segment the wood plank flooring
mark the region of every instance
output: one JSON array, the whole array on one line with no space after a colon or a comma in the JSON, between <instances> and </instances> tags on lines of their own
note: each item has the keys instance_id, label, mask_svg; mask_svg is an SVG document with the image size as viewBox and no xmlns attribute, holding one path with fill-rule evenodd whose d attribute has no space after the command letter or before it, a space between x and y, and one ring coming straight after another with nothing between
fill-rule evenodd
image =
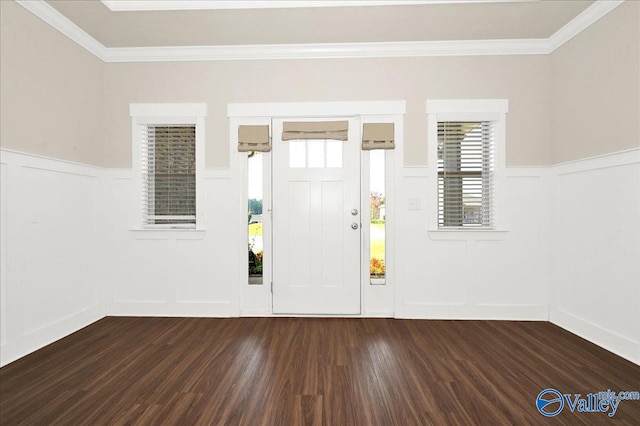
<instances>
[{"instance_id":1,"label":"wood plank flooring","mask_svg":"<svg viewBox=\"0 0 640 426\"><path fill-rule=\"evenodd\" d=\"M613 419L602 413L571 413L567 407L555 418L546 418L537 411L534 401L541 390L551 387L565 393L586 393L602 391L640 391L640 367L602 349L551 324L543 322L443 321L324 318L243 318L221 319L183 318L107 318L0 369L0 425L101 425L105 424L254 425L396 425L485 424L639 424L640 401L622 401Z\"/></svg>"}]
</instances>

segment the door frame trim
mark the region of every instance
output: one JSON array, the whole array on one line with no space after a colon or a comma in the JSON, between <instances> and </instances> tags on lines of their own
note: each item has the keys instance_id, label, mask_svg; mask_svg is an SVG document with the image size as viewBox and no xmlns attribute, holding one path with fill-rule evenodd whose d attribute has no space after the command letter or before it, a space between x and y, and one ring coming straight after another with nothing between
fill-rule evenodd
<instances>
[{"instance_id":1,"label":"door frame trim","mask_svg":"<svg viewBox=\"0 0 640 426\"><path fill-rule=\"evenodd\" d=\"M248 285L247 258L247 236L246 216L240 213L246 210L248 200L247 193L247 176L246 154L237 152L238 126L246 124L271 124L271 120L288 118L359 117L361 127L364 123L384 121L395 123L395 150L386 154L387 213L391 220L387 220L387 284L383 286L364 285L365 275L361 281L361 315L343 315L350 317L393 317L401 298L398 278L400 271L396 266L396 223L402 210L397 208L395 183L402 172L404 161L404 115L406 111L406 102L402 100L386 101L310 102L274 103L233 103L227 105L227 113L229 120L229 148L231 183L237 202L237 216L238 244L235 250L238 254L239 263L236 270L235 291L238 298L239 316L280 316L272 313L272 303L270 277L264 276L264 285ZM361 166L361 186L364 174L368 175L369 170ZM363 239L368 237L368 230L361 235ZM325 315L298 315L302 316L327 316ZM362 151L361 158L368 154ZM270 181L263 184L271 185ZM363 251L362 258L366 257Z\"/></svg>"}]
</instances>

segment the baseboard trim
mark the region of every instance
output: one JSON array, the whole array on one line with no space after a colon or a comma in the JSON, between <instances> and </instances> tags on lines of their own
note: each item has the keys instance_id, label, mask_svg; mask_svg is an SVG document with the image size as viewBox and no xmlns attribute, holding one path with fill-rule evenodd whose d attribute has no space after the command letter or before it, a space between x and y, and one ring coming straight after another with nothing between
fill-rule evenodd
<instances>
[{"instance_id":1,"label":"baseboard trim","mask_svg":"<svg viewBox=\"0 0 640 426\"><path fill-rule=\"evenodd\" d=\"M265 310L244 310L242 311L241 311L239 316L242 317L271 317L271 313Z\"/></svg>"},{"instance_id":2,"label":"baseboard trim","mask_svg":"<svg viewBox=\"0 0 640 426\"><path fill-rule=\"evenodd\" d=\"M371 318L394 318L393 312L378 311L366 312L359 314L350 315L346 314L343 315L339 314L334 315L332 314L275 314L265 311L256 310L254 311L248 310L246 311L241 311L240 317L252 317L275 318L289 317L306 318L350 318L354 319Z\"/></svg>"},{"instance_id":3,"label":"baseboard trim","mask_svg":"<svg viewBox=\"0 0 640 426\"><path fill-rule=\"evenodd\" d=\"M120 302L110 303L107 308L107 316L113 316L159 317L204 317L219 318L238 317L238 308L228 301L219 301L214 302L194 302L172 303Z\"/></svg>"},{"instance_id":4,"label":"baseboard trim","mask_svg":"<svg viewBox=\"0 0 640 426\"><path fill-rule=\"evenodd\" d=\"M63 338L105 317L104 308L103 304L97 304L93 306L61 320L40 328L27 334L23 334L23 338L21 342L13 344L9 341L0 348L0 367L4 366Z\"/></svg>"},{"instance_id":5,"label":"baseboard trim","mask_svg":"<svg viewBox=\"0 0 640 426\"><path fill-rule=\"evenodd\" d=\"M549 313L549 322L558 326L603 348L640 366L640 343L606 330L581 318L554 308L550 308Z\"/></svg>"},{"instance_id":6,"label":"baseboard trim","mask_svg":"<svg viewBox=\"0 0 640 426\"><path fill-rule=\"evenodd\" d=\"M497 320L520 321L548 321L548 309L546 305L453 305L404 303L394 317L396 318L415 319L456 320Z\"/></svg>"}]
</instances>

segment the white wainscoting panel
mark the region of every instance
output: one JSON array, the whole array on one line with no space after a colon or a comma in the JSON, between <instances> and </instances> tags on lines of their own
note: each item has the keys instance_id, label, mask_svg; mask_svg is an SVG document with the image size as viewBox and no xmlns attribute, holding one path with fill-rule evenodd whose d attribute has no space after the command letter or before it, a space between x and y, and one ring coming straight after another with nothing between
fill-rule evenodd
<instances>
[{"instance_id":1,"label":"white wainscoting panel","mask_svg":"<svg viewBox=\"0 0 640 426\"><path fill-rule=\"evenodd\" d=\"M541 177L523 177L511 176L506 179L507 193L506 214L508 221L508 231L504 236L504 240L477 240L474 248L477 254L473 267L476 272L475 283L483 283L474 294L476 302L481 305L511 306L546 305L547 301L546 283L548 277L544 275L545 249L541 240L541 231L545 212L540 208L546 205L545 196L542 192Z\"/></svg>"},{"instance_id":2,"label":"white wainscoting panel","mask_svg":"<svg viewBox=\"0 0 640 426\"><path fill-rule=\"evenodd\" d=\"M0 363L4 365L67 335L103 317L104 309L101 296L103 283L101 271L105 253L101 244L103 234L101 225L104 169L10 151L1 150L2 208L1 214L2 234L1 338Z\"/></svg>"},{"instance_id":3,"label":"white wainscoting panel","mask_svg":"<svg viewBox=\"0 0 640 426\"><path fill-rule=\"evenodd\" d=\"M552 275L551 284L554 291L549 304L553 307L550 321L640 365L640 148L619 153L553 166L555 181L553 193L552 230L554 237L552 247Z\"/></svg>"},{"instance_id":4,"label":"white wainscoting panel","mask_svg":"<svg viewBox=\"0 0 640 426\"><path fill-rule=\"evenodd\" d=\"M6 242L7 224L7 164L0 158L0 347L7 345L7 323L6 282L6 260L7 246Z\"/></svg>"},{"instance_id":5,"label":"white wainscoting panel","mask_svg":"<svg viewBox=\"0 0 640 426\"><path fill-rule=\"evenodd\" d=\"M140 230L135 218L135 209L140 201L137 196L139 188L132 176L131 170L113 170L107 171L107 182L111 219L108 225L113 264L118 266L108 273L110 293L106 297L108 315L155 316L183 316L226 317L239 315L236 248L238 231L236 225L238 212L228 170L205 170L205 231Z\"/></svg>"},{"instance_id":6,"label":"white wainscoting panel","mask_svg":"<svg viewBox=\"0 0 640 426\"><path fill-rule=\"evenodd\" d=\"M428 193L430 174L428 168L407 168L400 186L399 209L403 209L399 235L397 240L402 280L396 298L401 297L396 306L396 317L435 319L477 319L548 320L547 299L548 295L546 257L543 227L548 205L544 190L545 168L509 168L505 173L505 217L499 218L499 231L435 232L428 230L429 203L436 202L435 196Z\"/></svg>"},{"instance_id":7,"label":"white wainscoting panel","mask_svg":"<svg viewBox=\"0 0 640 426\"><path fill-rule=\"evenodd\" d=\"M400 318L461 319L548 320L640 365L640 156L640 149L544 168L506 168L504 188L505 208L496 232L434 232L428 229L429 203L435 201L428 191L432 171L424 167L403 168L395 175L397 232L393 241L396 257L395 316ZM130 170L104 169L4 150L0 159L0 363L4 365L108 315L221 317L245 315L268 315L269 286L249 286L255 297L245 294L241 311L241 269L239 240L241 221L237 178L232 169L205 170L205 231L134 231L138 189Z\"/></svg>"},{"instance_id":8,"label":"white wainscoting panel","mask_svg":"<svg viewBox=\"0 0 640 426\"><path fill-rule=\"evenodd\" d=\"M118 275L113 284L113 294L115 303L125 304L129 303L160 304L167 303L168 299L170 277L169 276L169 264L172 260L171 256L175 252L170 247L169 240L155 239L135 239L131 238L123 244L117 245L114 253L117 257L114 262L118 267Z\"/></svg>"}]
</instances>

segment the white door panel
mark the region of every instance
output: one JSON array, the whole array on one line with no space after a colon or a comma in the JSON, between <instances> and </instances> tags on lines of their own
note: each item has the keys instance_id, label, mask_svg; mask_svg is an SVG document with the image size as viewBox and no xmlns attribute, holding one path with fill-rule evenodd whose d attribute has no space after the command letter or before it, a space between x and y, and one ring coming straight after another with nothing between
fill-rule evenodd
<instances>
[{"instance_id":1,"label":"white door panel","mask_svg":"<svg viewBox=\"0 0 640 426\"><path fill-rule=\"evenodd\" d=\"M349 141L281 141L282 120L273 121L273 312L285 314L360 314L360 157L359 140L360 126L358 120L349 120ZM352 228L353 223L357 224L357 229Z\"/></svg>"}]
</instances>

